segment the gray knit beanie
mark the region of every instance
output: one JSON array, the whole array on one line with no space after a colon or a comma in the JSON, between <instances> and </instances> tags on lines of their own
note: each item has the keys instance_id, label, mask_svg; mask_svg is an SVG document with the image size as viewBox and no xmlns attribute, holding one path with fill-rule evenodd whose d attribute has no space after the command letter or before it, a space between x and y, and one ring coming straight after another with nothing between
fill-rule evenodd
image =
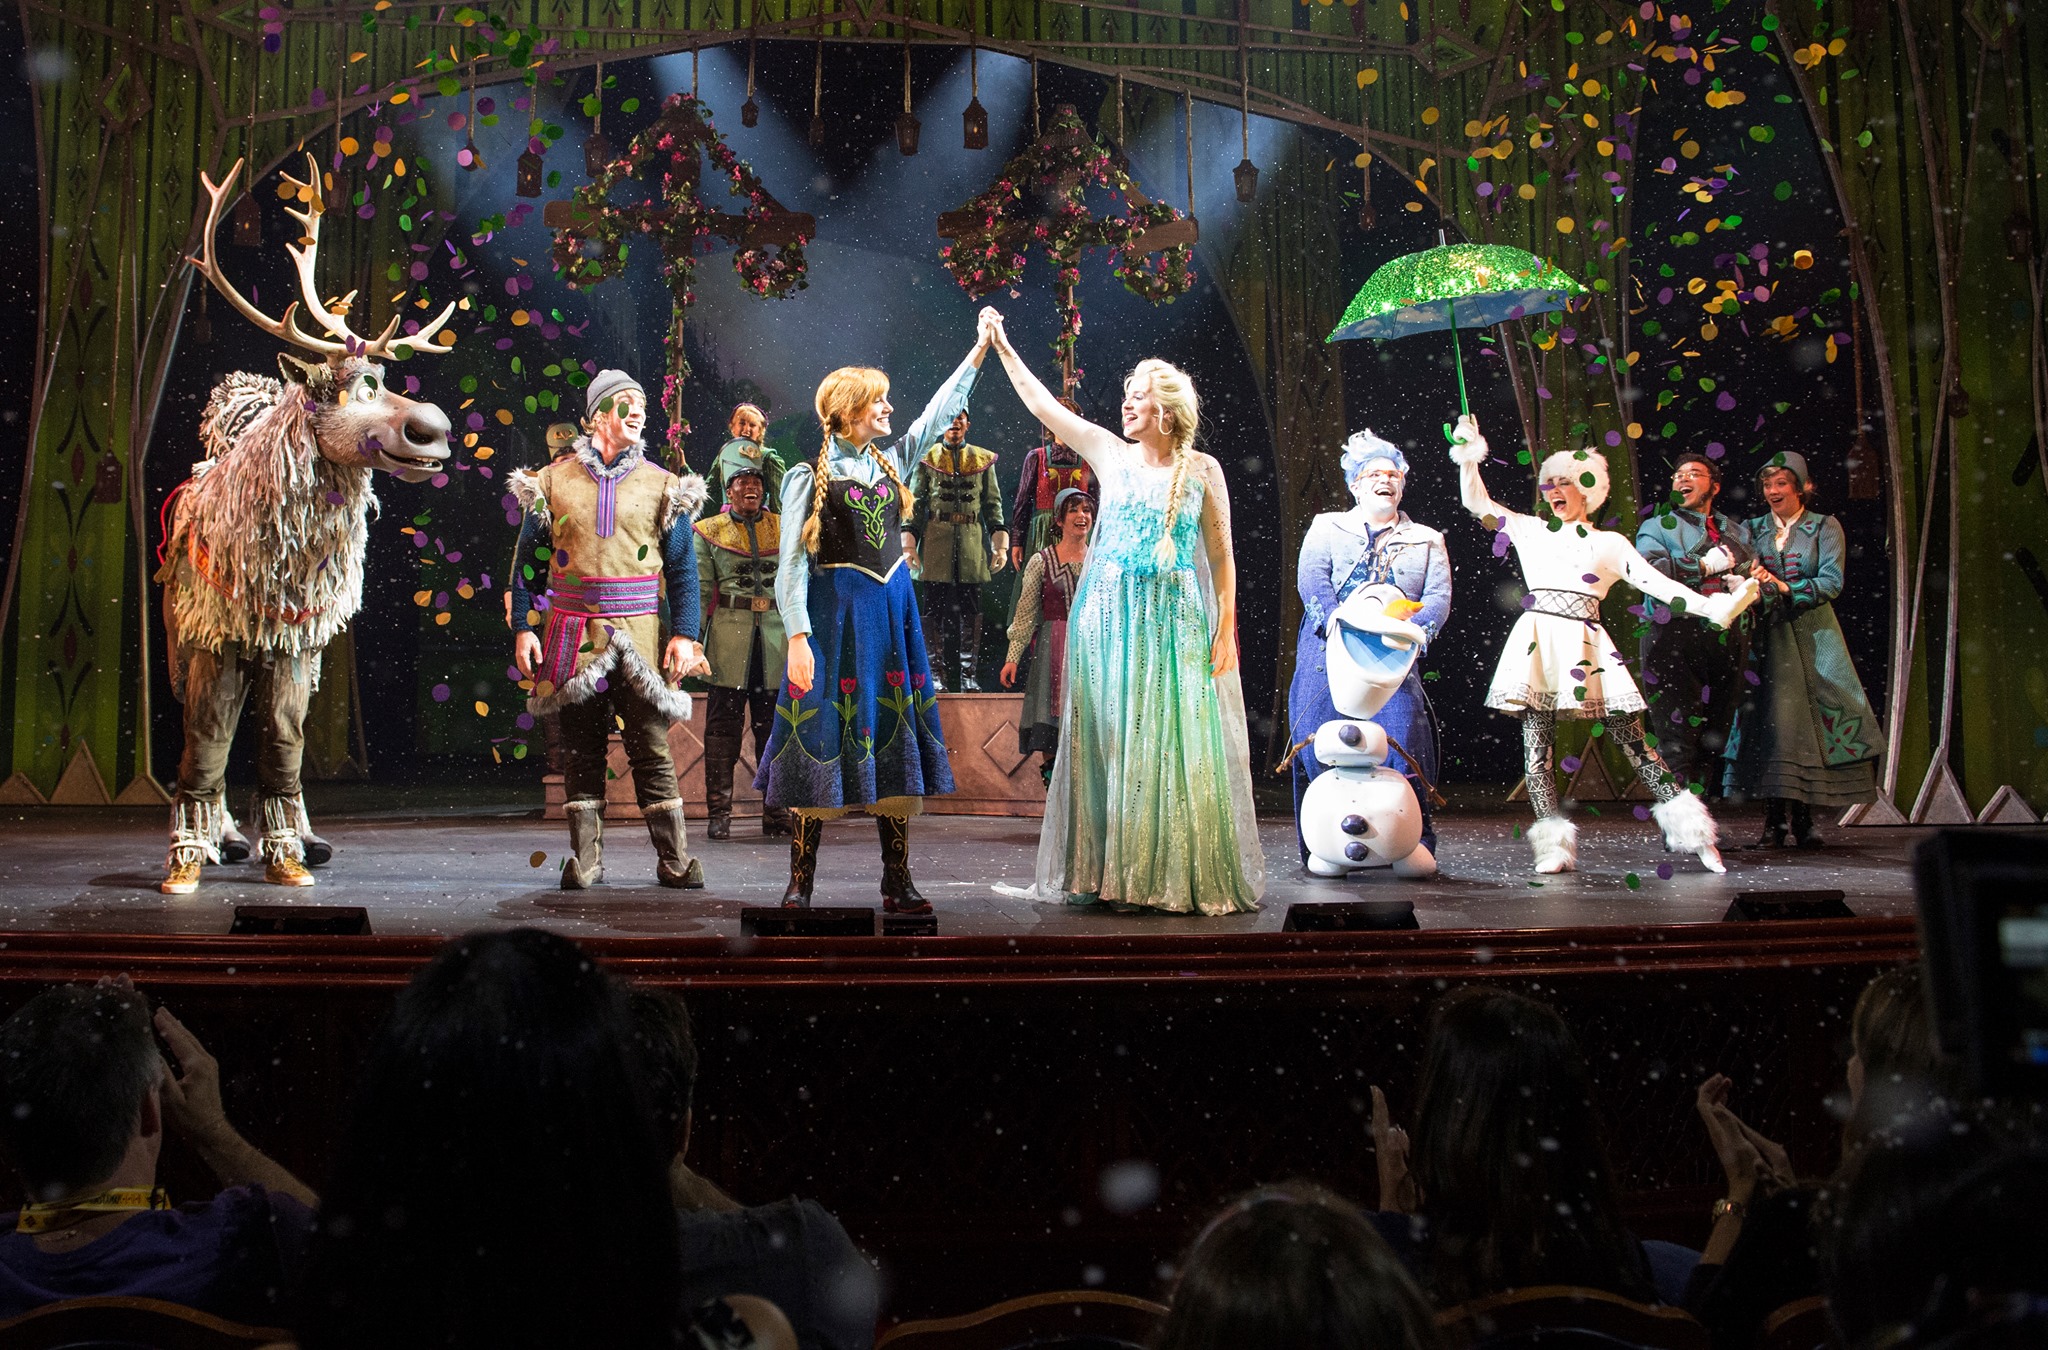
<instances>
[{"instance_id":1,"label":"gray knit beanie","mask_svg":"<svg viewBox=\"0 0 2048 1350\"><path fill-rule=\"evenodd\" d=\"M644 403L645 391L639 382L622 370L616 369L604 369L597 374L586 388L586 416L596 416L602 401L628 389L640 393Z\"/></svg>"}]
</instances>

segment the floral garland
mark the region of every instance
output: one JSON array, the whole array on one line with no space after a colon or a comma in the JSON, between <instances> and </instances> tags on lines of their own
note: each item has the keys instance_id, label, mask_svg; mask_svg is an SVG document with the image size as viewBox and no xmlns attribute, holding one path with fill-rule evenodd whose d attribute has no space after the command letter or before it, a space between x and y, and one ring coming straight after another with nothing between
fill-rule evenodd
<instances>
[{"instance_id":1,"label":"floral garland","mask_svg":"<svg viewBox=\"0 0 2048 1350\"><path fill-rule=\"evenodd\" d=\"M1155 304L1170 303L1193 286L1192 245L1180 244L1153 254L1133 252L1131 243L1149 228L1183 218L1183 213L1165 203L1145 201L1127 170L1106 151L1071 105L1061 105L1040 138L1005 165L996 182L962 208L972 215L973 227L941 250L941 258L962 289L974 300L1017 283L1026 265L1025 245L1014 242L1013 213L1022 209L1026 186L1055 191L1057 206L1051 218L1029 221L1030 240L1041 244L1056 273L1055 300L1061 322L1053 346L1063 365L1072 363L1082 324L1075 296L1082 254L1091 246L1110 249L1112 269L1128 290ZM1130 207L1127 215L1095 218L1083 198L1091 185L1122 193Z\"/></svg>"},{"instance_id":2,"label":"floral garland","mask_svg":"<svg viewBox=\"0 0 2048 1350\"><path fill-rule=\"evenodd\" d=\"M634 137L624 152L609 162L590 184L576 190L572 201L586 212L583 223L556 230L551 257L557 274L571 289L594 286L620 273L626 265L630 234L652 234L663 251L663 275L672 295L672 323L663 343L668 358L661 402L669 421L667 437L673 463L681 465L689 423L681 416L680 391L690 372L683 339L687 311L694 302L695 252L712 248L714 218L722 213L700 200L700 145L714 170L728 179L731 195L747 198L744 216L749 223L766 223L780 210L750 166L733 152L712 123L707 109L693 94L670 94L657 121ZM743 285L758 296L783 298L808 285L803 238L775 246L742 245L732 263ZM656 163L663 164L658 202L642 206L615 206L608 199L613 188L625 179L641 177Z\"/></svg>"}]
</instances>

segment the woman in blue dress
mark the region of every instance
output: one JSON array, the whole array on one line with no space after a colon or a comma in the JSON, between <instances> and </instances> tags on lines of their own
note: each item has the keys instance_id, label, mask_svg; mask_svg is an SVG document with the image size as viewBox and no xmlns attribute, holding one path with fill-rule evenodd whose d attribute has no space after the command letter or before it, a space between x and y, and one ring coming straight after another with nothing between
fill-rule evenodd
<instances>
[{"instance_id":1,"label":"woman in blue dress","mask_svg":"<svg viewBox=\"0 0 2048 1350\"><path fill-rule=\"evenodd\" d=\"M790 465L782 481L777 605L788 636L785 688L778 699L775 725L755 778L769 808L790 808L796 821L784 907L810 906L823 821L863 809L877 820L884 868L880 892L887 912L928 913L931 907L910 878L906 820L921 811L922 797L954 790L901 530L910 513L909 472L967 404L989 345L984 335L903 435L892 438L888 377L878 369L846 366L825 377L814 399L824 438L815 461Z\"/></svg>"},{"instance_id":2,"label":"woman in blue dress","mask_svg":"<svg viewBox=\"0 0 2048 1350\"><path fill-rule=\"evenodd\" d=\"M1225 914L1257 909L1265 878L1252 798L1248 744L1235 635L1236 582L1227 488L1218 461L1192 447L1200 420L1196 395L1186 375L1160 359L1142 361L1125 382L1121 437L1072 413L1030 372L1007 339L1000 313L984 308L983 328L1024 404L1054 435L1085 458L1101 489L1100 515L1069 620L1065 704L1037 862L1036 897L1178 913Z\"/></svg>"}]
</instances>

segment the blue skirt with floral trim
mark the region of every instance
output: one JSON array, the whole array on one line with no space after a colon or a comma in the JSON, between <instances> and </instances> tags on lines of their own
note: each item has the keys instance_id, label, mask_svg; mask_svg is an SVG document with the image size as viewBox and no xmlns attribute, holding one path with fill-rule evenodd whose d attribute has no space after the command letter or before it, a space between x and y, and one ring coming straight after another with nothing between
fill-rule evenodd
<instances>
[{"instance_id":1,"label":"blue skirt with floral trim","mask_svg":"<svg viewBox=\"0 0 2048 1350\"><path fill-rule=\"evenodd\" d=\"M909 567L897 566L885 584L854 568L826 568L810 578L809 603L817 677L810 693L800 696L787 684L778 698L775 724L754 782L771 808L854 807L889 798L949 794L954 787Z\"/></svg>"}]
</instances>

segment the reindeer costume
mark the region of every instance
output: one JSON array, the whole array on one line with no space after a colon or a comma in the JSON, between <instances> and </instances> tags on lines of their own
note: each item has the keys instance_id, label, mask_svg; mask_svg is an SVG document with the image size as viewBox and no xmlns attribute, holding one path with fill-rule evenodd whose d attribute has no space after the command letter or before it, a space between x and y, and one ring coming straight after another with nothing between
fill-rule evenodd
<instances>
[{"instance_id":1,"label":"reindeer costume","mask_svg":"<svg viewBox=\"0 0 2048 1350\"><path fill-rule=\"evenodd\" d=\"M361 606L368 515L377 508L371 473L381 469L413 483L431 478L449 458L449 419L437 406L395 395L385 386L382 356L444 350L431 341L456 306L409 335L395 336L399 318L369 342L353 333L344 319L353 291L331 312L319 297L314 272L322 207L310 155L308 180L284 179L308 208L293 212L307 241L290 247L302 295L273 320L240 295L217 267L213 243L223 202L242 168L239 160L220 186L202 176L211 200L195 267L246 317L269 333L326 357L310 363L280 352L281 380L237 372L215 387L200 424L206 456L168 502L158 578L165 586L164 617L172 685L184 707L185 743L179 771L165 894L195 891L203 861L221 862L226 761L243 704L253 693L263 722L258 760L262 853L272 883L310 887L301 836L312 834L301 794L303 722L325 645L346 626ZM308 335L295 321L300 302L327 337Z\"/></svg>"},{"instance_id":2,"label":"reindeer costume","mask_svg":"<svg viewBox=\"0 0 2048 1350\"><path fill-rule=\"evenodd\" d=\"M561 887L580 890L601 880L607 745L615 717L620 724L637 796L658 856L657 878L664 887L702 888L702 864L688 856L682 805L666 736L670 723L691 717L691 696L672 687L664 671L662 627L683 644L675 674L706 670L697 643L702 627L693 522L707 495L704 480L696 474L673 475L647 460L637 430L646 405L642 387L620 370L603 370L587 386L588 427L598 431L575 439L572 453L537 471L512 473L511 489L526 511L512 576L513 614L539 642L538 653L521 638L514 645L528 653L520 668L535 678L528 709L537 716L558 715L572 854L564 863ZM531 596L526 564L543 548L547 554L546 595Z\"/></svg>"}]
</instances>

